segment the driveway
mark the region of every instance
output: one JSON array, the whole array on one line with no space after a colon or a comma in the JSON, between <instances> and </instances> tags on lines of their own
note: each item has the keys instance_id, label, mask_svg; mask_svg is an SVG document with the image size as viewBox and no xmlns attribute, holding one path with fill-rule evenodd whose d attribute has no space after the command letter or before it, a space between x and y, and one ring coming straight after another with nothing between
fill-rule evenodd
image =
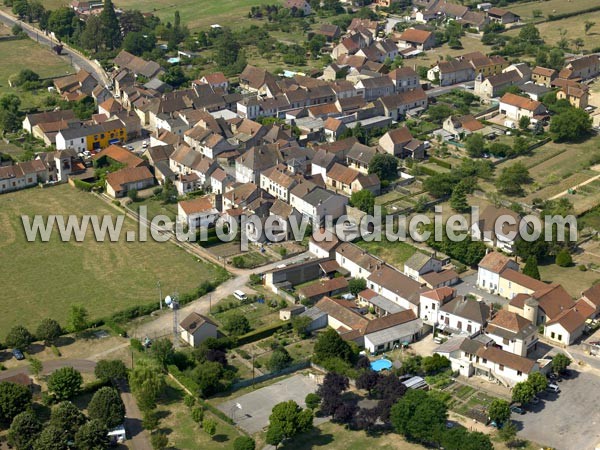
<instances>
[{"instance_id":1,"label":"driveway","mask_svg":"<svg viewBox=\"0 0 600 450\"><path fill-rule=\"evenodd\" d=\"M126 443L128 447L134 450L152 450L149 434L142 426L142 414L133 395L130 390L127 381L121 380L116 384L126 409L125 427L128 439Z\"/></svg>"},{"instance_id":2,"label":"driveway","mask_svg":"<svg viewBox=\"0 0 600 450\"><path fill-rule=\"evenodd\" d=\"M486 304L491 305L494 303L498 303L504 306L509 303L508 299L490 293L481 289L476 286L477 278L477 272L465 276L461 276L462 282L456 285L452 286L457 291L457 295L461 295L465 296L471 294L482 297Z\"/></svg>"},{"instance_id":3,"label":"driveway","mask_svg":"<svg viewBox=\"0 0 600 450\"><path fill-rule=\"evenodd\" d=\"M525 415L513 415L513 420L520 430L517 436L545 445L551 446L559 450L594 450L596 444L600 442L600 410L598 406L600 402L600 377L591 371L577 372L577 377L563 380L560 384L561 394L546 393L541 396L542 400L538 405L531 405Z\"/></svg>"},{"instance_id":4,"label":"driveway","mask_svg":"<svg viewBox=\"0 0 600 450\"><path fill-rule=\"evenodd\" d=\"M75 359L70 359L61 360L54 360L43 362L43 367L42 374L47 375L62 367L72 367L82 373L93 373L96 365L95 361ZM30 375L29 365L6 370L1 372L0 373L0 381L18 374L23 374Z\"/></svg>"}]
</instances>

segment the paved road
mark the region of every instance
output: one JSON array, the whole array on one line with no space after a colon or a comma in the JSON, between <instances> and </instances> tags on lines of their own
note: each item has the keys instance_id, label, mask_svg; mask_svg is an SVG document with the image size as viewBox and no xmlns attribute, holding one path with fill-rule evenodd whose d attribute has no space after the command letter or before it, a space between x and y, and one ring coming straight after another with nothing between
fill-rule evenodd
<instances>
[{"instance_id":1,"label":"paved road","mask_svg":"<svg viewBox=\"0 0 600 450\"><path fill-rule=\"evenodd\" d=\"M465 296L469 294L473 294L482 297L486 304L491 305L494 303L498 303L504 305L508 304L509 300L498 295L492 294L481 289L476 286L477 280L477 272L465 276L461 276L462 282L456 285L452 286L457 292L457 294Z\"/></svg>"},{"instance_id":2,"label":"paved road","mask_svg":"<svg viewBox=\"0 0 600 450\"><path fill-rule=\"evenodd\" d=\"M111 84L105 72L96 62L92 61L76 50L63 43L63 59L71 64L78 69L83 69L89 72L100 82L106 86ZM15 24L18 23L32 40L36 41L42 45L52 47L57 44L51 40L50 36L46 36L44 32L37 29L28 23L21 21L15 17L3 11L0 11L0 21L10 28Z\"/></svg>"},{"instance_id":3,"label":"paved road","mask_svg":"<svg viewBox=\"0 0 600 450\"><path fill-rule=\"evenodd\" d=\"M453 85L438 87L430 89L425 92L428 97L437 97L445 94L450 92L455 89L461 89L465 90L467 87L474 88L474 81L470 81L468 82L455 84Z\"/></svg>"},{"instance_id":4,"label":"paved road","mask_svg":"<svg viewBox=\"0 0 600 450\"><path fill-rule=\"evenodd\" d=\"M79 359L67 359L61 360L54 360L43 362L43 367L42 374L46 375L51 373L60 368L69 366L72 367L80 372L87 373L93 373L96 365L95 361ZM0 372L0 381L21 373L30 375L29 365L18 367Z\"/></svg>"},{"instance_id":5,"label":"paved road","mask_svg":"<svg viewBox=\"0 0 600 450\"><path fill-rule=\"evenodd\" d=\"M142 422L142 414L132 393L131 392L127 381L122 380L117 383L117 388L118 388L126 410L125 428L127 433L128 441L127 440L128 447L134 450L152 450L149 433L143 429Z\"/></svg>"}]
</instances>

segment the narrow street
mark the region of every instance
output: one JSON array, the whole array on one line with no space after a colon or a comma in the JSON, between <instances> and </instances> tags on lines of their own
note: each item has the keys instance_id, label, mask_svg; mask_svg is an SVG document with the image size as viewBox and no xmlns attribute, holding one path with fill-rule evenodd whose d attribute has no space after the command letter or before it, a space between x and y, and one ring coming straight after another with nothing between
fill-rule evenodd
<instances>
[{"instance_id":1,"label":"narrow street","mask_svg":"<svg viewBox=\"0 0 600 450\"><path fill-rule=\"evenodd\" d=\"M116 383L125 407L125 427L128 439L126 442L129 448L136 450L152 450L152 447L149 434L142 426L142 414L133 395L130 390L128 383L124 380L121 380Z\"/></svg>"}]
</instances>

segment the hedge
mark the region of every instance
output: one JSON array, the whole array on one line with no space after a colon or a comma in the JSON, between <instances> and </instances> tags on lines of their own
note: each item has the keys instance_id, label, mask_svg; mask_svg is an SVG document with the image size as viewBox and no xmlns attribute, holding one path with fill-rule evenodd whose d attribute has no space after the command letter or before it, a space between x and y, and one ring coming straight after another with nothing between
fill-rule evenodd
<instances>
[{"instance_id":1,"label":"hedge","mask_svg":"<svg viewBox=\"0 0 600 450\"><path fill-rule=\"evenodd\" d=\"M600 10L600 6L594 6L596 7L591 7L586 9L575 11L559 14L550 14L547 16L547 20L550 21L555 21L571 17L588 13L593 12Z\"/></svg>"},{"instance_id":2,"label":"hedge","mask_svg":"<svg viewBox=\"0 0 600 450\"><path fill-rule=\"evenodd\" d=\"M285 322L279 323L258 329L242 335L237 338L237 345L239 346L243 345L272 336L276 332L280 330L285 330L290 329L292 323Z\"/></svg>"},{"instance_id":3,"label":"hedge","mask_svg":"<svg viewBox=\"0 0 600 450\"><path fill-rule=\"evenodd\" d=\"M417 170L420 171L421 174L433 176L434 175L438 175L440 172L430 168L423 164L419 164Z\"/></svg>"},{"instance_id":4,"label":"hedge","mask_svg":"<svg viewBox=\"0 0 600 450\"><path fill-rule=\"evenodd\" d=\"M429 157L429 161L434 163L441 167L449 169L452 169L452 164L446 161L439 159L435 157Z\"/></svg>"},{"instance_id":5,"label":"hedge","mask_svg":"<svg viewBox=\"0 0 600 450\"><path fill-rule=\"evenodd\" d=\"M90 192L94 186L95 185L81 180L79 179L73 179L73 184L74 182L75 187L83 191Z\"/></svg>"}]
</instances>

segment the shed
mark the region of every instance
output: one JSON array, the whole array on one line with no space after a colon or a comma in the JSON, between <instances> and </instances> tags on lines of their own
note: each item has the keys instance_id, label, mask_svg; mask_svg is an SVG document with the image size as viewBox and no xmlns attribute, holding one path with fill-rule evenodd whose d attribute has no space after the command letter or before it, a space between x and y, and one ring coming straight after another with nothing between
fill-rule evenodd
<instances>
[{"instance_id":1,"label":"shed","mask_svg":"<svg viewBox=\"0 0 600 450\"><path fill-rule=\"evenodd\" d=\"M285 321L289 320L293 317L302 313L306 310L306 307L302 305L295 305L288 307L284 308L279 311L279 316L280 320L284 320Z\"/></svg>"}]
</instances>

